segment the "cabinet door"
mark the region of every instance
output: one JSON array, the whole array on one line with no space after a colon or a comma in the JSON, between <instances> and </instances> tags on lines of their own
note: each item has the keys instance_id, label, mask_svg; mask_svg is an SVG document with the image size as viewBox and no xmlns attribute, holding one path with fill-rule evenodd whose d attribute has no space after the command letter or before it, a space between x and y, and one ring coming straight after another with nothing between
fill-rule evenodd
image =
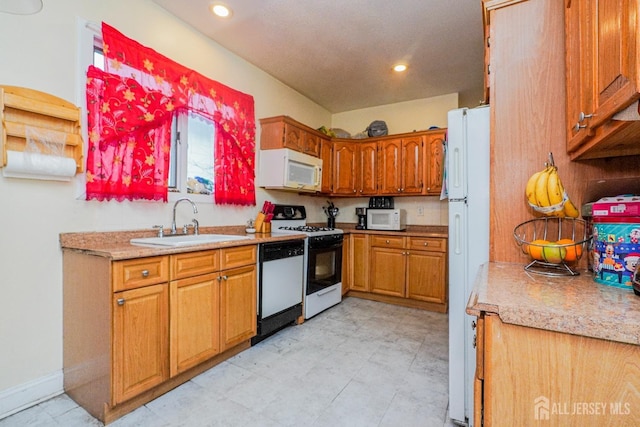
<instances>
[{"instance_id":1,"label":"cabinet door","mask_svg":"<svg viewBox=\"0 0 640 427\"><path fill-rule=\"evenodd\" d=\"M352 266L350 280L350 289L358 291L369 292L369 236L365 234L351 234L351 256L350 258Z\"/></svg>"},{"instance_id":2,"label":"cabinet door","mask_svg":"<svg viewBox=\"0 0 640 427\"><path fill-rule=\"evenodd\" d=\"M423 191L425 178L424 157L424 145L422 136L416 136L402 139L402 154L401 158L402 172L402 177L401 194L421 194Z\"/></svg>"},{"instance_id":3,"label":"cabinet door","mask_svg":"<svg viewBox=\"0 0 640 427\"><path fill-rule=\"evenodd\" d=\"M113 394L112 398L114 405L123 402L165 381L169 377L168 326L169 319L168 314L169 295L168 284L161 284L115 293L113 295L113 364L112 368Z\"/></svg>"},{"instance_id":4,"label":"cabinet door","mask_svg":"<svg viewBox=\"0 0 640 427\"><path fill-rule=\"evenodd\" d=\"M427 150L426 157L427 169L425 193L429 195L440 195L442 188L444 173L444 147L446 130L442 130L437 132L428 134L425 139L426 139L425 145Z\"/></svg>"},{"instance_id":5,"label":"cabinet door","mask_svg":"<svg viewBox=\"0 0 640 427\"><path fill-rule=\"evenodd\" d=\"M389 139L380 142L380 169L379 173L380 189L380 194L397 194L401 192L402 182L402 167L401 163L402 149L402 139Z\"/></svg>"},{"instance_id":6,"label":"cabinet door","mask_svg":"<svg viewBox=\"0 0 640 427\"><path fill-rule=\"evenodd\" d=\"M378 145L375 143L361 143L358 147L358 171L359 195L372 195L377 193L377 149Z\"/></svg>"},{"instance_id":7,"label":"cabinet door","mask_svg":"<svg viewBox=\"0 0 640 427\"><path fill-rule=\"evenodd\" d=\"M447 299L445 272L446 266L446 254L439 252L415 251L410 249L407 256L407 297L413 299L438 303L444 303Z\"/></svg>"},{"instance_id":8,"label":"cabinet door","mask_svg":"<svg viewBox=\"0 0 640 427\"><path fill-rule=\"evenodd\" d=\"M356 191L357 182L356 178L357 174L357 165L356 148L355 143L349 142L335 142L334 147L333 178L334 194L354 195Z\"/></svg>"},{"instance_id":9,"label":"cabinet door","mask_svg":"<svg viewBox=\"0 0 640 427\"><path fill-rule=\"evenodd\" d=\"M350 255L351 249L351 235L346 235L343 242L342 265L342 295L344 296L349 290L350 285L351 281L351 259Z\"/></svg>"},{"instance_id":10,"label":"cabinet door","mask_svg":"<svg viewBox=\"0 0 640 427\"><path fill-rule=\"evenodd\" d=\"M218 354L220 350L219 289L218 273L212 273L184 279L172 281L170 285L170 372L172 376L184 371Z\"/></svg>"},{"instance_id":11,"label":"cabinet door","mask_svg":"<svg viewBox=\"0 0 640 427\"><path fill-rule=\"evenodd\" d=\"M592 27L593 29L592 16L593 3L589 2L574 1L567 3L565 14L566 75L567 93L567 150L571 151L581 144L589 135L589 131L586 126L587 116L593 112L593 89L592 84L593 80L592 61L590 48L593 44Z\"/></svg>"},{"instance_id":12,"label":"cabinet door","mask_svg":"<svg viewBox=\"0 0 640 427\"><path fill-rule=\"evenodd\" d=\"M312 133L303 131L302 134L302 151L306 154L313 155L311 156L317 157L319 156L320 146L320 137Z\"/></svg>"},{"instance_id":13,"label":"cabinet door","mask_svg":"<svg viewBox=\"0 0 640 427\"><path fill-rule=\"evenodd\" d=\"M372 247L371 250L370 264L371 292L386 295L401 297L405 297L405 266L406 258L405 251L401 249L392 249L376 247Z\"/></svg>"},{"instance_id":14,"label":"cabinet door","mask_svg":"<svg viewBox=\"0 0 640 427\"><path fill-rule=\"evenodd\" d=\"M329 194L333 192L333 142L326 140L321 140L320 145L320 158L323 160L322 173L321 192L324 193Z\"/></svg>"},{"instance_id":15,"label":"cabinet door","mask_svg":"<svg viewBox=\"0 0 640 427\"><path fill-rule=\"evenodd\" d=\"M299 128L288 123L284 123L284 139L283 143L284 147L292 149L298 151L303 152L303 131Z\"/></svg>"},{"instance_id":16,"label":"cabinet door","mask_svg":"<svg viewBox=\"0 0 640 427\"><path fill-rule=\"evenodd\" d=\"M221 325L221 351L226 350L256 335L257 329L257 304L256 297L257 287L256 269L255 265L222 271L220 277L220 303Z\"/></svg>"}]
</instances>

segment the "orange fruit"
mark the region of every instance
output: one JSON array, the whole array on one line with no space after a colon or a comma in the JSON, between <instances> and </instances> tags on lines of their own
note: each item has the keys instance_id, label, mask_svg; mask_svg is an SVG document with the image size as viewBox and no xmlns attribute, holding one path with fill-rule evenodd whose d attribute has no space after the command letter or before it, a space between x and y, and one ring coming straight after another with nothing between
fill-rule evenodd
<instances>
[{"instance_id":1,"label":"orange fruit","mask_svg":"<svg viewBox=\"0 0 640 427\"><path fill-rule=\"evenodd\" d=\"M582 253L582 244L577 244L574 240L567 238L559 240L555 243L562 245L570 245L565 247L566 249L566 254L563 260L569 262L577 261L581 257Z\"/></svg>"},{"instance_id":2,"label":"orange fruit","mask_svg":"<svg viewBox=\"0 0 640 427\"><path fill-rule=\"evenodd\" d=\"M544 261L543 250L545 246L550 244L551 242L541 239L537 239L527 244L527 251L532 258L536 260Z\"/></svg>"}]
</instances>

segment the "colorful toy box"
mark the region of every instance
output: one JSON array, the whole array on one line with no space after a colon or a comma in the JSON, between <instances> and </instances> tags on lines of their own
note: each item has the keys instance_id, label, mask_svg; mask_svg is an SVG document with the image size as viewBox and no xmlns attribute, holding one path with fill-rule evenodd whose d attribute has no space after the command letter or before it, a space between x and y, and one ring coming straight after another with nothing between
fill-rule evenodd
<instances>
[{"instance_id":1,"label":"colorful toy box","mask_svg":"<svg viewBox=\"0 0 640 427\"><path fill-rule=\"evenodd\" d=\"M617 216L595 216L595 204L594 206L592 253L591 251L594 280L599 283L606 285L632 290L632 276L640 257L640 216L631 217Z\"/></svg>"}]
</instances>

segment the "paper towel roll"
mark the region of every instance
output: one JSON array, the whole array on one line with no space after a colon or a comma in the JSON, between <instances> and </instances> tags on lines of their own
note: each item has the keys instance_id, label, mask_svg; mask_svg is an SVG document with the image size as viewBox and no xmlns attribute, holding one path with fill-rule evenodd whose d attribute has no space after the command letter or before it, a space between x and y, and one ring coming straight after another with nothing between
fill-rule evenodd
<instances>
[{"instance_id":1,"label":"paper towel roll","mask_svg":"<svg viewBox=\"0 0 640 427\"><path fill-rule=\"evenodd\" d=\"M7 177L46 180L68 181L76 174L76 163L74 159L60 156L45 155L31 152L27 152L7 151L7 164L3 169L3 176Z\"/></svg>"}]
</instances>

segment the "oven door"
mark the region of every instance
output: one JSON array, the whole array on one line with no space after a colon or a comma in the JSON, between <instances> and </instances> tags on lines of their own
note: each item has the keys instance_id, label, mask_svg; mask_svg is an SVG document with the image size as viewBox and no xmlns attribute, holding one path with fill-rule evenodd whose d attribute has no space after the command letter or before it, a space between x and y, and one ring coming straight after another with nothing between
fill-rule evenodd
<instances>
[{"instance_id":1,"label":"oven door","mask_svg":"<svg viewBox=\"0 0 640 427\"><path fill-rule=\"evenodd\" d=\"M308 249L308 266L307 275L308 279L307 284L306 295L310 295L332 286L341 282L341 277L343 237L341 234L339 238L330 242L318 241L314 242L314 238L309 238Z\"/></svg>"}]
</instances>

